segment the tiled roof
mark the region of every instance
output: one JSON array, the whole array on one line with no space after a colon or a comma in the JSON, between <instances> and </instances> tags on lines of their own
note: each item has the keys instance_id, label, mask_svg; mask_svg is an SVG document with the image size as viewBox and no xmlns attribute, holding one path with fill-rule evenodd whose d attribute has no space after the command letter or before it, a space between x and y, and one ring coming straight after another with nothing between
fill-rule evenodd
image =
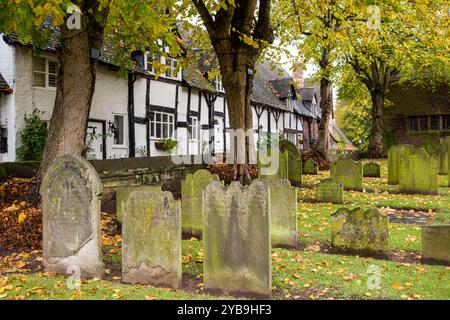
<instances>
[{"instance_id":1,"label":"tiled roof","mask_svg":"<svg viewBox=\"0 0 450 320\"><path fill-rule=\"evenodd\" d=\"M11 93L12 91L8 84L0 72L0 92L5 93Z\"/></svg>"},{"instance_id":2,"label":"tiled roof","mask_svg":"<svg viewBox=\"0 0 450 320\"><path fill-rule=\"evenodd\" d=\"M307 108L305 104L298 100L295 100L294 106L294 110L301 116L313 118L314 117L310 109Z\"/></svg>"},{"instance_id":3,"label":"tiled roof","mask_svg":"<svg viewBox=\"0 0 450 320\"><path fill-rule=\"evenodd\" d=\"M293 81L291 77L282 77L284 78L269 80L269 81L275 94L278 98L283 99L291 97L293 94L293 89L292 91L293 85Z\"/></svg>"}]
</instances>

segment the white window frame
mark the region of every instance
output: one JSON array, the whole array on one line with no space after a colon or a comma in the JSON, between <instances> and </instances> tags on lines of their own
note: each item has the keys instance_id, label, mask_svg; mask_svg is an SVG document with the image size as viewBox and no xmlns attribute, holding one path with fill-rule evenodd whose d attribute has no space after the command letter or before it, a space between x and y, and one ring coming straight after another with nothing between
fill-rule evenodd
<instances>
[{"instance_id":1,"label":"white window frame","mask_svg":"<svg viewBox=\"0 0 450 320\"><path fill-rule=\"evenodd\" d=\"M56 90L57 84L58 79L59 63L57 59L53 59L45 56L39 56L35 55L32 62L33 66L32 70L33 74L32 83L32 87L34 88L49 89ZM55 76L55 86L50 86L49 84L50 72L50 62L56 63L57 67L56 73L50 73ZM39 86L35 84L35 73L45 74L45 85L43 86ZM34 59L43 59L45 62L45 71L39 71L35 70L35 64Z\"/></svg>"},{"instance_id":2,"label":"white window frame","mask_svg":"<svg viewBox=\"0 0 450 320\"><path fill-rule=\"evenodd\" d=\"M215 87L218 92L222 92L225 93L225 88L224 90L223 83L221 77L222 76L217 75L214 79Z\"/></svg>"},{"instance_id":3,"label":"white window frame","mask_svg":"<svg viewBox=\"0 0 450 320\"><path fill-rule=\"evenodd\" d=\"M181 74L182 76L181 68L179 68L177 73L175 74L176 69L176 65L178 61L178 59L171 57L169 57L159 56L155 54L153 55L153 59L150 61L148 58L149 54L150 53L146 52L145 59L145 68L150 74L154 75L155 71L153 65L151 61L157 60L159 63L168 67L165 73L160 74L159 77L164 78L170 79L177 80L181 81ZM170 72L171 76L166 74ZM168 49L166 49L165 52L168 52ZM170 63L169 65L167 64Z\"/></svg>"},{"instance_id":4,"label":"white window frame","mask_svg":"<svg viewBox=\"0 0 450 320\"><path fill-rule=\"evenodd\" d=\"M155 140L172 139L174 138L175 128L175 114L171 113L155 111L154 113L153 111L153 117L150 121L150 135L151 139ZM157 137L156 134L156 126L157 124L161 124L161 137ZM163 126L167 124L167 132L172 132L172 134L165 137L164 136L163 131L164 133ZM164 122L162 117L166 114L168 121ZM160 121L156 121L157 115L160 115Z\"/></svg>"},{"instance_id":5,"label":"white window frame","mask_svg":"<svg viewBox=\"0 0 450 320\"><path fill-rule=\"evenodd\" d=\"M121 144L116 144L114 135L113 138L113 147L116 148L125 148L127 147L125 143L126 134L125 133L126 123L125 114L113 113L113 122L115 125L115 117L120 117L123 119L122 126L123 124L122 133L122 139L123 143Z\"/></svg>"},{"instance_id":6,"label":"white window frame","mask_svg":"<svg viewBox=\"0 0 450 320\"><path fill-rule=\"evenodd\" d=\"M198 141L199 139L199 121L197 116L192 116L191 115L189 124L190 134L189 140L192 141ZM195 123L194 125L194 121L195 119Z\"/></svg>"}]
</instances>

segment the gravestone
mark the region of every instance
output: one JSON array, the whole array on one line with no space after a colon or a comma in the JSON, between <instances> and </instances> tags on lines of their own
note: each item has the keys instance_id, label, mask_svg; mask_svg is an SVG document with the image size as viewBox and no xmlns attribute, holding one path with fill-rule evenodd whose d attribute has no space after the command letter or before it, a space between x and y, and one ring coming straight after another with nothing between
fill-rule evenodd
<instances>
[{"instance_id":1,"label":"gravestone","mask_svg":"<svg viewBox=\"0 0 450 320\"><path fill-rule=\"evenodd\" d=\"M435 264L450 265L450 225L433 225L429 226L422 226L422 240L423 262L428 263Z\"/></svg>"},{"instance_id":2,"label":"gravestone","mask_svg":"<svg viewBox=\"0 0 450 320\"><path fill-rule=\"evenodd\" d=\"M204 259L203 263L204 285L205 290L211 292L226 292L232 294L265 298L271 298L271 243L269 199L269 191L264 182L254 181L249 187L244 187L238 182L232 182L228 188L213 180L203 191L203 206L205 222L204 237Z\"/></svg>"},{"instance_id":3,"label":"gravestone","mask_svg":"<svg viewBox=\"0 0 450 320\"><path fill-rule=\"evenodd\" d=\"M395 185L399 184L399 174L400 168L402 164L401 159L403 157L407 157L411 151L414 147L411 145L394 145L389 149L388 154L388 185Z\"/></svg>"},{"instance_id":4,"label":"gravestone","mask_svg":"<svg viewBox=\"0 0 450 320\"><path fill-rule=\"evenodd\" d=\"M43 265L45 271L63 274L76 271L83 277L94 277L101 278L103 274L103 266L101 254L100 211L102 187L101 181L94 168L82 157L68 154L60 157L55 160L46 172L41 184L40 191L42 201L43 221Z\"/></svg>"},{"instance_id":5,"label":"gravestone","mask_svg":"<svg viewBox=\"0 0 450 320\"><path fill-rule=\"evenodd\" d=\"M281 153L288 152L287 159L287 169L288 177L287 177L290 181L292 186L299 187L301 186L302 165L302 161L300 152L297 146L291 142L287 140L281 140L279 144L280 151Z\"/></svg>"},{"instance_id":6,"label":"gravestone","mask_svg":"<svg viewBox=\"0 0 450 320\"><path fill-rule=\"evenodd\" d=\"M340 183L332 179L325 179L317 184L316 191L316 197L317 201L321 202L330 203L343 203L343 185Z\"/></svg>"},{"instance_id":7,"label":"gravestone","mask_svg":"<svg viewBox=\"0 0 450 320\"><path fill-rule=\"evenodd\" d=\"M272 247L285 248L297 248L297 193L295 188L291 186L290 181L286 179L282 180L260 180L269 188L270 194L271 235Z\"/></svg>"},{"instance_id":8,"label":"gravestone","mask_svg":"<svg viewBox=\"0 0 450 320\"><path fill-rule=\"evenodd\" d=\"M363 176L366 177L374 177L378 178L381 176L380 173L380 165L374 162L372 162L364 164L363 169Z\"/></svg>"},{"instance_id":9,"label":"gravestone","mask_svg":"<svg viewBox=\"0 0 450 320\"><path fill-rule=\"evenodd\" d=\"M287 151L284 152L276 151L273 152L278 152L278 163L271 160L272 155L272 151L273 150L269 149L264 151L268 153L266 154L264 160L262 160L262 155L260 152L258 155L258 179L271 180L288 179L288 163L289 155Z\"/></svg>"},{"instance_id":10,"label":"gravestone","mask_svg":"<svg viewBox=\"0 0 450 320\"><path fill-rule=\"evenodd\" d=\"M181 286L182 274L181 241L181 210L180 203L174 200L171 193L157 190L151 187L129 187L118 189L118 195L122 200L123 219L122 228L122 281L128 283L138 283L169 287L177 289Z\"/></svg>"},{"instance_id":11,"label":"gravestone","mask_svg":"<svg viewBox=\"0 0 450 320\"><path fill-rule=\"evenodd\" d=\"M389 222L387 216L380 213L378 209L374 208L364 209L360 208L356 208L352 210L345 208L341 208L331 215L331 240L333 249L340 251L360 253L384 253L388 251Z\"/></svg>"},{"instance_id":12,"label":"gravestone","mask_svg":"<svg viewBox=\"0 0 450 320\"><path fill-rule=\"evenodd\" d=\"M318 169L318 165L314 160L310 159L307 159L303 165L303 174L313 175L317 175L319 170Z\"/></svg>"},{"instance_id":13,"label":"gravestone","mask_svg":"<svg viewBox=\"0 0 450 320\"><path fill-rule=\"evenodd\" d=\"M336 181L341 183L345 190L350 190L363 191L363 170L362 163L349 159L344 159L342 160L338 160L336 163L332 164L331 171L331 178Z\"/></svg>"},{"instance_id":14,"label":"gravestone","mask_svg":"<svg viewBox=\"0 0 450 320\"><path fill-rule=\"evenodd\" d=\"M441 155L440 163L439 174L444 175L450 174L449 170L449 166L448 164L450 156L450 136L449 136L444 139L444 140L442 144Z\"/></svg>"},{"instance_id":15,"label":"gravestone","mask_svg":"<svg viewBox=\"0 0 450 320\"><path fill-rule=\"evenodd\" d=\"M193 237L202 238L203 229L202 202L202 190L212 181L219 181L219 178L217 174L212 174L207 170L201 169L192 174L188 174L182 184L182 227L183 237L189 239L187 238Z\"/></svg>"},{"instance_id":16,"label":"gravestone","mask_svg":"<svg viewBox=\"0 0 450 320\"><path fill-rule=\"evenodd\" d=\"M429 156L423 148L415 148L410 151L408 156L401 156L402 162L400 167L399 174L400 192L411 194L438 194L438 182L437 178L438 174L436 158Z\"/></svg>"},{"instance_id":17,"label":"gravestone","mask_svg":"<svg viewBox=\"0 0 450 320\"><path fill-rule=\"evenodd\" d=\"M123 221L123 213L126 208L127 202L129 197L128 192L129 188L131 187L120 187L117 189L116 196L116 209L117 219L121 224ZM141 190L144 191L152 190L155 191L161 191L161 186L154 186L145 185L141 186L133 186L133 191Z\"/></svg>"}]
</instances>

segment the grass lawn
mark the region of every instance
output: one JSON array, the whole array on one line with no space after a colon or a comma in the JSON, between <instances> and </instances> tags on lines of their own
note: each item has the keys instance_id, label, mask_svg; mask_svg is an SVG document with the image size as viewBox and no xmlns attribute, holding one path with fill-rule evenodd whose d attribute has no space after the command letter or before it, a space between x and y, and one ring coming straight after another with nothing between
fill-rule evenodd
<instances>
[{"instance_id":1,"label":"grass lawn","mask_svg":"<svg viewBox=\"0 0 450 320\"><path fill-rule=\"evenodd\" d=\"M329 175L325 171L316 176L303 176L307 188L298 189L298 216L299 250L272 249L273 295L275 299L450 299L450 267L422 265L420 259L422 242L420 226L416 224L390 223L389 256L382 258L372 258L330 253L330 214L341 207L376 206L384 210L403 209L396 211L414 213L424 210L432 223L450 223L450 199L449 188L444 187L447 182L446 177L440 177L440 196L409 195L397 194L396 186L386 185L386 161L381 161L383 175L380 179L364 178L365 187L372 192L345 192L345 205L339 205L314 202L315 191L311 186ZM0 258L0 299L211 299L230 298L213 296L203 293L202 276L203 242L195 239L183 240L183 290L173 290L137 285L128 285L120 283L121 240L120 236L111 237L103 236L104 252L104 259L107 266L113 266L104 280L95 279L82 281L80 290L69 290L66 285L67 278L30 270L29 265L39 265L41 252L12 254ZM368 271L368 266L376 266L381 274L380 290L368 290L367 281L371 275Z\"/></svg>"}]
</instances>

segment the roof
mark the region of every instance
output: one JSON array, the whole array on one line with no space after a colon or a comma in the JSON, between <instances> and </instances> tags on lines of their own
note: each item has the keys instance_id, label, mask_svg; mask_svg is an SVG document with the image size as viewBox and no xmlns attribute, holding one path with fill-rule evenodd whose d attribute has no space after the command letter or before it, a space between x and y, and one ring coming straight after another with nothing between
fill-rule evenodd
<instances>
[{"instance_id":1,"label":"roof","mask_svg":"<svg viewBox=\"0 0 450 320\"><path fill-rule=\"evenodd\" d=\"M293 92L295 92L293 86L293 79L290 77L284 77L279 79L269 80L269 84L270 83L275 94L278 98L283 99L288 98L293 96Z\"/></svg>"},{"instance_id":2,"label":"roof","mask_svg":"<svg viewBox=\"0 0 450 320\"><path fill-rule=\"evenodd\" d=\"M294 105L294 109L298 114L302 116L307 117L313 118L314 117L311 111L305 104L298 100L295 100Z\"/></svg>"},{"instance_id":3,"label":"roof","mask_svg":"<svg viewBox=\"0 0 450 320\"><path fill-rule=\"evenodd\" d=\"M331 125L330 136L337 142L342 141L340 140L344 141L345 145L346 145L345 150L357 150L357 148L355 148L351 142L345 135L338 127L335 122L336 121L331 121Z\"/></svg>"},{"instance_id":4,"label":"roof","mask_svg":"<svg viewBox=\"0 0 450 320\"><path fill-rule=\"evenodd\" d=\"M1 93L5 93L7 94L12 93L13 90L10 87L0 72L0 91Z\"/></svg>"}]
</instances>

